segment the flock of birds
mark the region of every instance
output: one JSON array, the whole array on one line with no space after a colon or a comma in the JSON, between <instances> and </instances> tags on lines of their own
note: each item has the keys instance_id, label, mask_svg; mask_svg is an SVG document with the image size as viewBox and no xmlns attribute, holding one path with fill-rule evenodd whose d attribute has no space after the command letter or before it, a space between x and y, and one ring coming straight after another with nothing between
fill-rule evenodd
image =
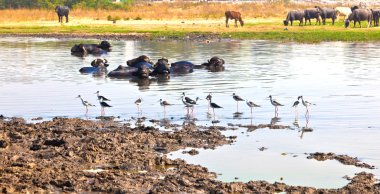
<instances>
[{"instance_id":1,"label":"flock of birds","mask_svg":"<svg viewBox=\"0 0 380 194\"><path fill-rule=\"evenodd\" d=\"M187 115L192 115L194 111L194 107L200 99L198 96L195 100L185 95L185 92L183 92L181 98L182 102L187 109ZM294 102L292 107L295 108L296 117L298 117L298 113L297 108L300 103L306 107L306 112L305 117L309 117L309 107L316 104L304 100L303 96L298 96L296 101ZM253 108L262 107L249 100L245 100L239 96L234 93L233 92L232 97L236 102L237 110L235 114L243 114L239 112L239 101L245 101L247 105L251 110L251 117ZM105 108L113 107L106 102L111 100L103 96L101 96L98 90L95 94L97 95L97 98L101 107L101 116L105 116ZM210 92L206 97L206 99L208 102L208 113L212 107L214 120L215 120L215 109L224 108L217 104L212 101L212 96ZM275 110L275 117L278 117L278 106L285 106L274 99L273 99L271 95L268 96L270 103L274 106ZM77 98L80 98L83 106L85 106L86 110L86 116L88 112L88 107L96 106L82 99L81 95L78 95ZM166 106L174 105L165 100L161 99L159 101L160 105L164 108L164 115L166 115ZM142 112L140 106L142 102L142 98L139 98L134 102L137 107L138 112L140 113Z\"/></svg>"}]
</instances>

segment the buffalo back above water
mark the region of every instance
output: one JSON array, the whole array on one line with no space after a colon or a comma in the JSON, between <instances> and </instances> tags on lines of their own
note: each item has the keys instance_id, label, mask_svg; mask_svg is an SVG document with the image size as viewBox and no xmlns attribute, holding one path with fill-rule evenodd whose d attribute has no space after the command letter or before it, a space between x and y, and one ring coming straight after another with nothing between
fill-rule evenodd
<instances>
[{"instance_id":1,"label":"buffalo back above water","mask_svg":"<svg viewBox=\"0 0 380 194\"><path fill-rule=\"evenodd\" d=\"M304 11L298 10L291 10L293 11L289 11L286 18L283 22L285 26L288 26L290 20L291 26L292 26L294 20L298 20L300 21L299 25L300 27L303 23L303 19L305 14Z\"/></svg>"},{"instance_id":2,"label":"buffalo back above water","mask_svg":"<svg viewBox=\"0 0 380 194\"><path fill-rule=\"evenodd\" d=\"M133 59L129 60L126 62L128 66L133 67L137 64L141 62L145 62L149 63L153 65L153 61L152 63L149 57L145 55L142 55L138 57Z\"/></svg>"}]
</instances>

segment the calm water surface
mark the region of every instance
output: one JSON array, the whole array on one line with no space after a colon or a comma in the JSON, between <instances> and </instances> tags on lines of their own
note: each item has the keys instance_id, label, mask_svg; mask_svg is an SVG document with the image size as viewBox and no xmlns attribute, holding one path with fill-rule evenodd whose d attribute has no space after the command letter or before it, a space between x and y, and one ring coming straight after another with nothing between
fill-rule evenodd
<instances>
[{"instance_id":1,"label":"calm water surface","mask_svg":"<svg viewBox=\"0 0 380 194\"><path fill-rule=\"evenodd\" d=\"M125 65L125 61L143 54L150 56L155 61L162 56L172 61L187 60L199 65L213 56L221 56L226 62L226 71L213 73L198 69L192 74L181 76L171 76L169 80L152 79L148 81L130 80L119 80L80 74L78 70L84 66L89 66L94 56L82 58L69 55L72 44L83 42L101 42L96 40L20 38L1 38L0 43L1 52L0 87L1 96L0 113L6 116L19 116L29 119L40 116L47 120L57 116L88 118L93 119L100 114L99 106L91 108L87 117L80 100L75 98L79 93L88 101L98 105L95 92L99 90L101 94L111 99L112 108L106 110L106 115L118 116L125 121L138 116L136 106L132 103L139 97L143 97L142 114L148 118L161 119L165 117L172 123L183 124L186 111L179 99L183 91L193 98L198 96L204 99L209 92L213 92L213 100L224 108L216 110L216 119L220 121L219 125L226 126L230 123L235 124L266 124L271 122L274 115L274 109L267 98L270 94L284 105L279 111L280 120L277 124L288 125L292 128L279 130L259 129L249 133L244 127L224 134L238 136L236 144L219 147L215 150L199 150L201 154L194 156L184 155L181 150L170 155L171 158L185 158L189 163L200 164L220 174L219 179L225 181L235 181L235 176L240 181L258 180L281 181L293 185L302 185L329 188L341 187L348 182L341 177L347 175L351 176L364 170L380 176L380 169L368 170L342 165L335 161L320 162L306 159L305 153L320 152L331 152L356 156L364 162L380 167L380 104L380 94L378 89L380 85L380 57L377 52L380 43L354 43L332 42L316 44L281 43L266 41L224 41L207 44L200 42L190 42L112 41L113 51L104 56L110 63L109 71L120 65ZM303 115L305 111L304 107L299 107L298 127L293 124L295 116L291 106L299 94L318 105L311 108L308 124ZM213 119L207 114L207 100L201 100L193 113L197 124L210 126ZM233 92L262 106L254 110L252 121L250 115L250 110L243 102L239 104L239 111L244 113L237 117L233 114L236 110L236 103L232 98ZM175 105L167 108L166 116L158 101L161 97ZM300 132L302 127L312 128L313 132ZM260 152L260 146L268 149Z\"/></svg>"}]
</instances>

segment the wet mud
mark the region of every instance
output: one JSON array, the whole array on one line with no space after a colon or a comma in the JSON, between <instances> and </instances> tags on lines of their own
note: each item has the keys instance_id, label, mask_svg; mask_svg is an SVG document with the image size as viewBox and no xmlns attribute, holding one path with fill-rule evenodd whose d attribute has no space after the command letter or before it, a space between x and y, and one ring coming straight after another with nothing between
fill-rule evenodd
<instances>
[{"instance_id":1,"label":"wet mud","mask_svg":"<svg viewBox=\"0 0 380 194\"><path fill-rule=\"evenodd\" d=\"M270 183L263 181L235 182L227 183L216 180L217 173L209 172L207 168L197 165L188 164L182 159L171 160L166 157L170 152L186 148L195 148L214 149L222 145L232 143L235 138L224 136L219 127L205 127L199 128L193 124L177 126L175 130L164 132L150 126L139 126L131 129L130 124L124 124L110 120L92 121L73 118L55 118L51 121L46 121L34 124L28 123L23 119L19 118L4 119L3 116L0 120L0 188L3 193L68 192L81 193L96 192L119 193L273 193L278 192L301 193L379 193L380 186L373 174L362 172L351 178L349 184L339 189L319 189L307 187L290 186L280 182Z\"/></svg>"},{"instance_id":2,"label":"wet mud","mask_svg":"<svg viewBox=\"0 0 380 194\"><path fill-rule=\"evenodd\" d=\"M375 166L365 163L361 162L357 157L353 157L346 155L337 155L333 153L325 153L315 152L317 153L312 153L306 158L310 159L314 159L319 161L332 160L336 160L345 165L352 165L357 167L371 169L375 169Z\"/></svg>"}]
</instances>

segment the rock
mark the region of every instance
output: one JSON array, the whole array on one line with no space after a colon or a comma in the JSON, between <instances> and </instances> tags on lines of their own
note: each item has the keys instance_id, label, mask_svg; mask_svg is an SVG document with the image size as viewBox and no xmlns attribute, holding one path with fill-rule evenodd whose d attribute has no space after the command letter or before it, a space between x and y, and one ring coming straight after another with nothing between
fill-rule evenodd
<instances>
[{"instance_id":1,"label":"rock","mask_svg":"<svg viewBox=\"0 0 380 194\"><path fill-rule=\"evenodd\" d=\"M9 145L8 144L5 140L0 140L0 148L5 148Z\"/></svg>"},{"instance_id":2,"label":"rock","mask_svg":"<svg viewBox=\"0 0 380 194\"><path fill-rule=\"evenodd\" d=\"M66 142L62 139L53 139L49 140L45 140L44 145L51 146L59 147L64 145Z\"/></svg>"}]
</instances>

